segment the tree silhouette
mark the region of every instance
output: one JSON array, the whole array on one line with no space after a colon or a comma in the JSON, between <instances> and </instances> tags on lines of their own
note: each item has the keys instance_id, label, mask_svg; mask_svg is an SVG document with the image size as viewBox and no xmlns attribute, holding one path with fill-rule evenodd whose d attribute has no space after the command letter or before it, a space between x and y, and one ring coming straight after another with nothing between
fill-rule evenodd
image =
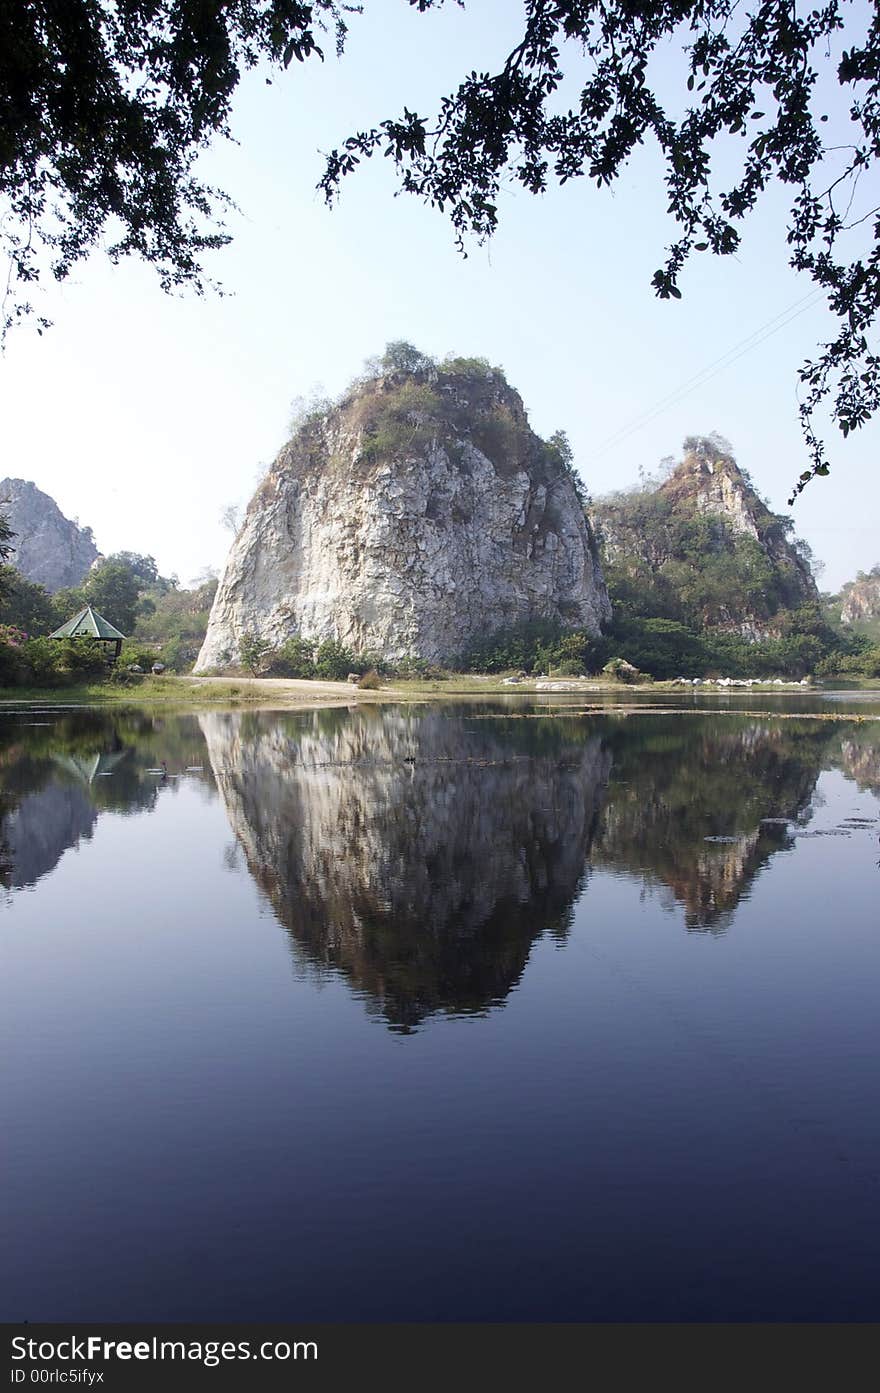
<instances>
[{"instance_id":1,"label":"tree silhouette","mask_svg":"<svg viewBox=\"0 0 880 1393\"><path fill-rule=\"evenodd\" d=\"M801 368L801 423L811 461L793 491L830 468L815 416L825 406L844 436L867 421L880 405L880 358L869 343L880 303L880 208L866 192L880 152L880 14L876 6L826 0L803 12L790 0L669 0L525 0L522 39L491 72L470 72L431 119L410 110L351 136L329 156L321 186L330 201L359 162L381 151L396 167L403 187L449 215L461 247L496 230L501 181L510 176L530 193L582 176L605 188L618 178L637 146L651 139L661 151L675 235L652 279L657 296L678 298L682 269L693 252L732 255L740 244L740 228L772 184L789 185L792 197L786 236L792 266L808 275L836 318L836 331ZM0 7L0 232L11 262L3 327L31 309L26 292L47 270L60 280L103 238L111 259L134 253L156 266L163 286L204 288L203 253L228 241L220 218L229 198L194 175L195 157L214 135L229 135L230 103L242 74L260 62L275 70L322 54L317 37L327 28L342 51L350 6L329 0L22 0ZM681 82L663 93L652 59L675 46L685 55ZM733 141L741 159L730 184L713 169L713 156ZM841 96L850 108L846 134L841 141L826 124ZM566 106L563 78L578 79L578 97ZM409 0L422 12L444 0Z\"/></svg>"},{"instance_id":2,"label":"tree silhouette","mask_svg":"<svg viewBox=\"0 0 880 1393\"><path fill-rule=\"evenodd\" d=\"M796 495L812 477L830 470L824 445L815 427L816 411L826 404L844 437L867 421L880 405L880 360L868 340L880 305L880 205L866 189L880 153L880 14L877 7L832 0L799 14L794 0L762 0L746 10L730 0L526 0L523 37L493 73L473 71L441 104L436 117L426 118L411 110L351 136L329 156L321 186L329 201L360 162L380 151L397 168L402 188L449 215L463 251L467 237L486 238L496 230L501 180L511 177L530 193L541 194L549 184L586 176L600 188L614 184L638 145L653 139L664 160L668 210L677 228L652 282L657 296L681 298L680 275L692 252L732 255L741 243L740 226L774 183L791 186L792 199L786 234L791 266L808 274L837 318L837 334L800 368L800 417L811 463L793 486ZM651 60L673 43L685 58L682 81L665 96ZM845 143L824 139L823 129L842 94L850 109ZM735 143L739 170L728 185L713 169L713 157ZM566 107L562 82L578 75L578 98Z\"/></svg>"},{"instance_id":3,"label":"tree silhouette","mask_svg":"<svg viewBox=\"0 0 880 1393\"><path fill-rule=\"evenodd\" d=\"M228 242L219 217L229 198L193 175L197 153L217 134L227 135L231 100L243 73L264 61L278 69L322 54L317 36L324 27L334 31L337 50L344 44L346 5L330 0L61 0L20 0L0 6L0 199L6 207L1 237L11 264L2 327L32 310L26 288L44 276L47 262L55 278L61 280L104 237L111 260L135 254L157 267L163 287L204 287L203 252Z\"/></svg>"}]
</instances>

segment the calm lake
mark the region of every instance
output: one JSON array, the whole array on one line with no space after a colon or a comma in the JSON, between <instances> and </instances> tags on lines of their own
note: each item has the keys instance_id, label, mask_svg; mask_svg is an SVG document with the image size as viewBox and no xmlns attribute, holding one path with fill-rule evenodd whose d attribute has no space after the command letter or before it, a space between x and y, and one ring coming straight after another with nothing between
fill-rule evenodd
<instances>
[{"instance_id":1,"label":"calm lake","mask_svg":"<svg viewBox=\"0 0 880 1393\"><path fill-rule=\"evenodd\" d=\"M2 1319L39 1320L868 1320L880 1317L880 1011L880 728L878 696L742 697L737 700L666 712L504 702L269 712L7 711L0 718L0 1108L2 1112ZM853 716L837 722L789 715L806 709Z\"/></svg>"}]
</instances>

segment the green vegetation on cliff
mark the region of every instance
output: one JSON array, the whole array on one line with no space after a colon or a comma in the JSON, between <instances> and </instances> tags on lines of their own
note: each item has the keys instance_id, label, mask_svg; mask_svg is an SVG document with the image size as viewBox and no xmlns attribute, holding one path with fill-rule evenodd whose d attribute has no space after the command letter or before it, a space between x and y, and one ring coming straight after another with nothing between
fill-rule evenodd
<instances>
[{"instance_id":1,"label":"green vegetation on cliff","mask_svg":"<svg viewBox=\"0 0 880 1393\"><path fill-rule=\"evenodd\" d=\"M859 571L854 580L847 582L836 595L822 595L823 607L828 620L835 628L842 628L850 634L865 637L875 644L880 643L880 563L865 571Z\"/></svg>"},{"instance_id":2,"label":"green vegetation on cliff","mask_svg":"<svg viewBox=\"0 0 880 1393\"><path fill-rule=\"evenodd\" d=\"M736 463L727 443L716 437L688 437L683 460L662 479L647 480L640 488L596 502L591 511L601 538L606 578L613 600L624 612L673 620L698 631L738 632L752 638L770 637L782 629L787 615L807 609L818 613L818 597L811 571L809 547L791 536L792 520L772 513L755 491L748 475Z\"/></svg>"},{"instance_id":3,"label":"green vegetation on cliff","mask_svg":"<svg viewBox=\"0 0 880 1393\"><path fill-rule=\"evenodd\" d=\"M598 501L591 509L614 615L607 638L610 646L639 668L658 678L707 675L716 672L735 677L835 672L848 653L847 640L827 624L812 574L809 547L792 536L792 520L771 512L721 437L688 437L681 463L632 491Z\"/></svg>"},{"instance_id":4,"label":"green vegetation on cliff","mask_svg":"<svg viewBox=\"0 0 880 1393\"><path fill-rule=\"evenodd\" d=\"M362 373L335 403L328 400L308 403L294 416L295 439L307 455L326 414L335 407L347 412L349 424L363 432L362 458L366 464L419 452L439 441L454 452L470 442L488 457L502 478L526 467L533 471L545 468L551 477L560 467L570 478L582 502L588 501L566 435L561 429L543 441L530 429L520 396L508 383L503 369L484 358L452 355L436 360L406 341L389 342L382 356L367 360Z\"/></svg>"}]
</instances>

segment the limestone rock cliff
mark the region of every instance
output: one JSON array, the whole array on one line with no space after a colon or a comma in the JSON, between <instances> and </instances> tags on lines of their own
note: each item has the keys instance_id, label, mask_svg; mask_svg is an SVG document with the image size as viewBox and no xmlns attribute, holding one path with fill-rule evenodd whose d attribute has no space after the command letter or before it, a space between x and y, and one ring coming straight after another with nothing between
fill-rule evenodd
<instances>
[{"instance_id":1,"label":"limestone rock cliff","mask_svg":"<svg viewBox=\"0 0 880 1393\"><path fill-rule=\"evenodd\" d=\"M338 406L312 414L284 447L250 505L223 572L196 671L235 662L243 635L256 634L276 645L293 636L338 640L355 652L377 651L390 658L417 656L434 662L453 659L488 632L529 621L550 620L596 634L611 612L593 540L572 475L559 454L530 430L522 401L499 372L475 364L384 373L355 387Z\"/></svg>"},{"instance_id":2,"label":"limestone rock cliff","mask_svg":"<svg viewBox=\"0 0 880 1393\"><path fill-rule=\"evenodd\" d=\"M880 746L874 738L867 736L860 730L850 729L841 739L838 763L845 775L856 782L860 790L869 791L880 800Z\"/></svg>"},{"instance_id":3,"label":"limestone rock cliff","mask_svg":"<svg viewBox=\"0 0 880 1393\"><path fill-rule=\"evenodd\" d=\"M596 501L591 510L613 599L632 600L646 612L708 628L737 633L751 642L778 635L784 614L806 608L818 611L818 593L810 565L808 547L791 536L791 520L771 512L723 442L717 437L694 437L685 442L685 456L662 482L655 480L639 490Z\"/></svg>"},{"instance_id":4,"label":"limestone rock cliff","mask_svg":"<svg viewBox=\"0 0 880 1393\"><path fill-rule=\"evenodd\" d=\"M91 529L78 527L77 523L65 517L51 497L37 488L33 482L17 478L6 478L0 482L0 508L7 514L15 536L13 540L14 551L9 560L28 580L42 585L51 592L78 585L100 554L93 541Z\"/></svg>"}]
</instances>

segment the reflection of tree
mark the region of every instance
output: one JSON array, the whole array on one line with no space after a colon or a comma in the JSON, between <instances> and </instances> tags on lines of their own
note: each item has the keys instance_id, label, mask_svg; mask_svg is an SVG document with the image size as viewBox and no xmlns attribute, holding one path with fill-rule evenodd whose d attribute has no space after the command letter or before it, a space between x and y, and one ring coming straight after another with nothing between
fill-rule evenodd
<instances>
[{"instance_id":1,"label":"reflection of tree","mask_svg":"<svg viewBox=\"0 0 880 1393\"><path fill-rule=\"evenodd\" d=\"M535 938L545 930L564 935L588 855L610 762L597 736L570 747L556 739L551 755L529 755L507 738L503 727L418 708L398 710L364 708L353 712L315 713L307 719L212 714L201 718L216 778L250 870L292 936L300 961L345 973L395 1027L407 1029L435 1011L478 1012L503 1000L520 976Z\"/></svg>"},{"instance_id":2,"label":"reflection of tree","mask_svg":"<svg viewBox=\"0 0 880 1393\"><path fill-rule=\"evenodd\" d=\"M808 807L832 737L823 723L764 720L741 721L732 716L678 719L644 716L609 735L614 771L593 859L640 874L647 883L666 887L684 907L687 928L725 930L738 903L770 855L788 844L785 825L761 821L769 818L798 819Z\"/></svg>"}]
</instances>

